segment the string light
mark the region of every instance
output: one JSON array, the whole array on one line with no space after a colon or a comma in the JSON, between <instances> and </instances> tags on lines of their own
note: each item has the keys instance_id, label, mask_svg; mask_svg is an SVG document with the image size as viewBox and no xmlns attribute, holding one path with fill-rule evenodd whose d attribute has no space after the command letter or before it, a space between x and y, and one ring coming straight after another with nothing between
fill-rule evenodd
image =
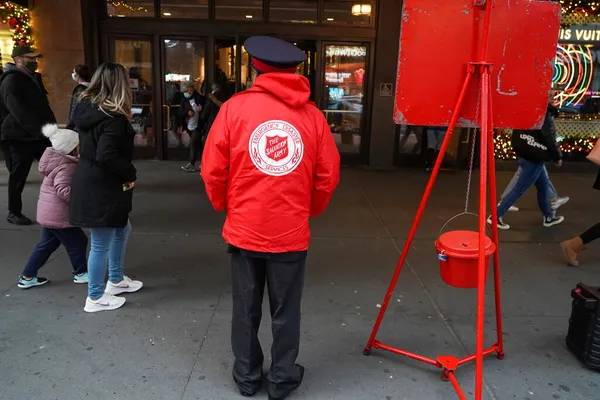
<instances>
[{"instance_id":1,"label":"string light","mask_svg":"<svg viewBox=\"0 0 600 400\"><path fill-rule=\"evenodd\" d=\"M112 6L116 8L124 8L130 11L135 12L148 12L148 10L146 7L138 6L132 6L128 4L127 4L126 0L107 0L107 3Z\"/></svg>"},{"instance_id":2,"label":"string light","mask_svg":"<svg viewBox=\"0 0 600 400\"><path fill-rule=\"evenodd\" d=\"M566 135L559 142L559 147L562 153L566 155L575 155L579 154L585 156L593 149L598 140L598 136L590 136ZM503 132L499 132L494 138L495 152L495 158L502 160L513 160L517 158L516 155L512 149L511 134Z\"/></svg>"},{"instance_id":3,"label":"string light","mask_svg":"<svg viewBox=\"0 0 600 400\"><path fill-rule=\"evenodd\" d=\"M0 19L3 23L8 24L15 45L27 45L31 46L33 43L30 22L30 15L28 9L19 5L9 2L0 0Z\"/></svg>"}]
</instances>

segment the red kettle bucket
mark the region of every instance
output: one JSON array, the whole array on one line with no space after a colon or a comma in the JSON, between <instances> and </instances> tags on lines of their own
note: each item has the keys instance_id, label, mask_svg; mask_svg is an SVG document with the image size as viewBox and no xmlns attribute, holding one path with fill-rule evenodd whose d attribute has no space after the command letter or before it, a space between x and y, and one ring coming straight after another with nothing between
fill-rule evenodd
<instances>
[{"instance_id":1,"label":"red kettle bucket","mask_svg":"<svg viewBox=\"0 0 600 400\"><path fill-rule=\"evenodd\" d=\"M440 273L443 280L448 284L454 287L461 288L477 288L478 284L479 232L464 230L458 230L444 233L435 241L435 245L440 263ZM496 247L492 240L486 236L485 241L485 280L487 280L490 256L495 253Z\"/></svg>"}]
</instances>

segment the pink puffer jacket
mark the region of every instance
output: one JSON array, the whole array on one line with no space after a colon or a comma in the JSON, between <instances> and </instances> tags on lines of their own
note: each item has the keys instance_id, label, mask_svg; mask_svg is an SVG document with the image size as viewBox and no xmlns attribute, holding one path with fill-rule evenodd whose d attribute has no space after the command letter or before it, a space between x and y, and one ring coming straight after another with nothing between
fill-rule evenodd
<instances>
[{"instance_id":1,"label":"pink puffer jacket","mask_svg":"<svg viewBox=\"0 0 600 400\"><path fill-rule=\"evenodd\" d=\"M59 229L72 227L69 223L69 201L71 189L71 181L77 164L79 160L75 157L62 154L50 147L46 149L39 163L39 172L45 175L40 191L37 212L37 221L43 227Z\"/></svg>"}]
</instances>

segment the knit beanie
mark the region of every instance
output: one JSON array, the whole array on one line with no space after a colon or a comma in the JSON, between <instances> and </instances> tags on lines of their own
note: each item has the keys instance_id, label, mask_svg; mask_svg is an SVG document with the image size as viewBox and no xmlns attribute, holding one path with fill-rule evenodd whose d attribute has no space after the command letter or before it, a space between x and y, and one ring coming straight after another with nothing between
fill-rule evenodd
<instances>
[{"instance_id":1,"label":"knit beanie","mask_svg":"<svg viewBox=\"0 0 600 400\"><path fill-rule=\"evenodd\" d=\"M78 133L72 130L66 129L59 129L57 124L48 124L42 127L42 131L43 135L50 139L53 148L58 152L67 155L71 153L79 144L79 138Z\"/></svg>"}]
</instances>

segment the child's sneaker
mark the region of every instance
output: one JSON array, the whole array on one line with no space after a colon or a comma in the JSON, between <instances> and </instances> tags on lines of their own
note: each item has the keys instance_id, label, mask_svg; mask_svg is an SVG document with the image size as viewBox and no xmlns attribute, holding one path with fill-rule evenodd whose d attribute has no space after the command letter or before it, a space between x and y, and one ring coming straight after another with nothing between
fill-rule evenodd
<instances>
[{"instance_id":1,"label":"child's sneaker","mask_svg":"<svg viewBox=\"0 0 600 400\"><path fill-rule=\"evenodd\" d=\"M546 227L551 227L555 225L557 225L563 222L564 221L564 217L555 215L551 217L545 217L544 219L543 226Z\"/></svg>"},{"instance_id":2,"label":"child's sneaker","mask_svg":"<svg viewBox=\"0 0 600 400\"><path fill-rule=\"evenodd\" d=\"M86 303L84 309L85 312L92 313L103 311L115 310L121 307L125 304L126 300L125 298L113 296L112 294L108 293L104 293L102 297L97 300L92 300L89 296L86 300Z\"/></svg>"},{"instance_id":3,"label":"child's sneaker","mask_svg":"<svg viewBox=\"0 0 600 400\"><path fill-rule=\"evenodd\" d=\"M503 230L509 230L510 228L510 226L506 223L504 221L502 217L499 217L497 221L497 225L498 229ZM488 217L487 223L490 225L492 224L492 216Z\"/></svg>"},{"instance_id":4,"label":"child's sneaker","mask_svg":"<svg viewBox=\"0 0 600 400\"><path fill-rule=\"evenodd\" d=\"M73 280L75 284L85 284L89 283L89 277L88 272L84 272L86 273L78 274L74 275L74 279Z\"/></svg>"},{"instance_id":5,"label":"child's sneaker","mask_svg":"<svg viewBox=\"0 0 600 400\"><path fill-rule=\"evenodd\" d=\"M40 277L35 277L31 278L33 279L27 280L22 277L20 277L17 286L22 289L30 289L30 288L43 285L49 282L48 279Z\"/></svg>"},{"instance_id":6,"label":"child's sneaker","mask_svg":"<svg viewBox=\"0 0 600 400\"><path fill-rule=\"evenodd\" d=\"M106 293L109 293L113 295L116 295L124 293L133 293L139 291L143 287L143 283L140 281L135 281L125 276L122 282L117 283L107 282Z\"/></svg>"}]
</instances>

